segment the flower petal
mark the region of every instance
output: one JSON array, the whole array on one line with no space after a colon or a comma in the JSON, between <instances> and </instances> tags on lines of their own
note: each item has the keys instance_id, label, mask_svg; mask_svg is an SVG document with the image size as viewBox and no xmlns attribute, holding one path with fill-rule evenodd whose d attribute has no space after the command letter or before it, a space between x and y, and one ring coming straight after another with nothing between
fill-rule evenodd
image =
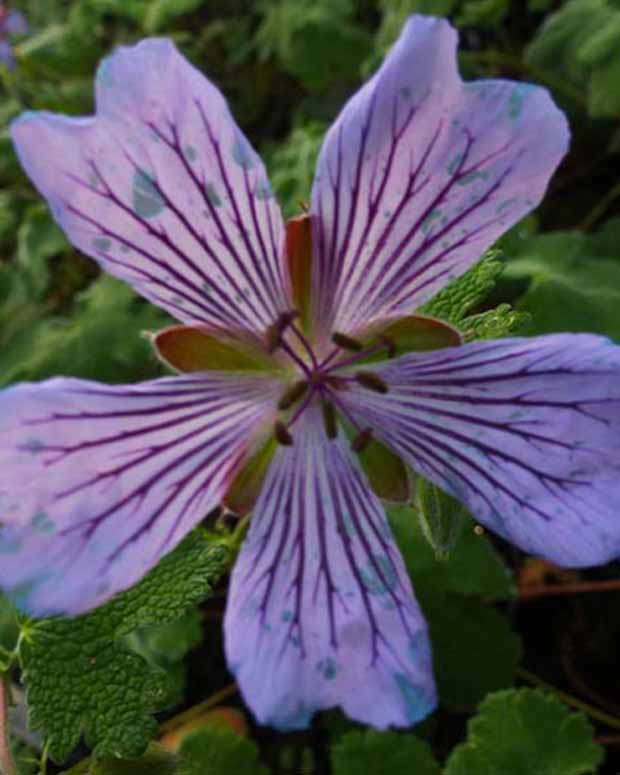
<instances>
[{"instance_id":1,"label":"flower petal","mask_svg":"<svg viewBox=\"0 0 620 775\"><path fill-rule=\"evenodd\" d=\"M279 390L269 381L235 375L234 379L213 375L162 379L133 386L110 387L76 379L54 379L39 385L26 384L5 390L0 395L0 584L20 607L35 615L62 613L77 614L101 604L117 592L134 584L221 500L262 424L273 418Z\"/></svg>"},{"instance_id":2,"label":"flower petal","mask_svg":"<svg viewBox=\"0 0 620 775\"><path fill-rule=\"evenodd\" d=\"M105 270L132 283L138 291L182 321L198 320L223 327L261 332L288 306L283 276L284 227L280 210L272 195L263 164L236 125L220 92L182 57L169 40L148 39L132 47L121 47L102 63L97 74L97 116L72 119L48 113L26 113L12 124L12 134L20 160L40 192L47 198L55 216L73 244L98 261Z\"/></svg>"},{"instance_id":3,"label":"flower petal","mask_svg":"<svg viewBox=\"0 0 620 775\"><path fill-rule=\"evenodd\" d=\"M427 354L405 356L376 370L390 389L384 396L356 387L340 396L352 413L375 429L375 434L420 473L465 503L475 518L522 549L565 566L585 566L604 563L620 553L620 348L609 340L593 335L561 334L528 339L481 341Z\"/></svg>"},{"instance_id":4,"label":"flower petal","mask_svg":"<svg viewBox=\"0 0 620 775\"><path fill-rule=\"evenodd\" d=\"M28 24L24 15L18 10L13 9L8 12L4 27L6 32L10 35L25 35L28 31Z\"/></svg>"},{"instance_id":5,"label":"flower petal","mask_svg":"<svg viewBox=\"0 0 620 775\"><path fill-rule=\"evenodd\" d=\"M339 706L351 717L380 728L410 725L427 715L436 705L427 628L412 593L408 577L379 501L373 495L343 437L328 441L324 431L319 407L310 407L294 427L294 446L277 450L233 574L225 623L227 658L246 700L259 721L283 729L305 728L316 710Z\"/></svg>"},{"instance_id":6,"label":"flower petal","mask_svg":"<svg viewBox=\"0 0 620 775\"><path fill-rule=\"evenodd\" d=\"M541 200L549 179L567 149L568 131L564 115L556 108L545 89L508 81L461 82L456 66L456 32L446 21L413 15L406 25L399 39L376 75L349 101L328 134L319 158L312 195L313 239L315 254L313 282L318 301L314 316L326 335L333 329L351 334L376 318L410 314L451 280L468 270L490 244Z\"/></svg>"}]
</instances>

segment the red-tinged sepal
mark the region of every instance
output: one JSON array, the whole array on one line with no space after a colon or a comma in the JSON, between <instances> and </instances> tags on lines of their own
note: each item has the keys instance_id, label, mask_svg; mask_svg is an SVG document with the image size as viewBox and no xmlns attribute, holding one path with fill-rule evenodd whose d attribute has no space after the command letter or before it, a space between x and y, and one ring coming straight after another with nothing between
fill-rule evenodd
<instances>
[{"instance_id":1,"label":"red-tinged sepal","mask_svg":"<svg viewBox=\"0 0 620 775\"><path fill-rule=\"evenodd\" d=\"M279 367L277 360L266 352L258 340L254 340L247 336L242 339L217 335L206 327L198 323L193 325L176 325L154 334L151 340L159 358L175 370L184 373L212 371L237 372L260 371L276 371Z\"/></svg>"},{"instance_id":2,"label":"red-tinged sepal","mask_svg":"<svg viewBox=\"0 0 620 775\"><path fill-rule=\"evenodd\" d=\"M299 312L300 324L305 331L309 333L311 325L311 282L312 248L311 220L309 215L305 214L291 219L286 222L286 256L291 286L291 292L294 308Z\"/></svg>"}]
</instances>

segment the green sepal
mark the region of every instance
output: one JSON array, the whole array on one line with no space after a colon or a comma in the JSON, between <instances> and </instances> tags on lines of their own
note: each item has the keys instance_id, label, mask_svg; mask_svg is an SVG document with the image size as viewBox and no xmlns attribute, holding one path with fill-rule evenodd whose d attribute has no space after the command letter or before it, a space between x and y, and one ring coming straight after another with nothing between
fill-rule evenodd
<instances>
[{"instance_id":1,"label":"green sepal","mask_svg":"<svg viewBox=\"0 0 620 775\"><path fill-rule=\"evenodd\" d=\"M460 503L431 482L418 475L415 480L413 505L422 533L432 548L438 561L447 559L461 532L465 516L465 509Z\"/></svg>"},{"instance_id":2,"label":"green sepal","mask_svg":"<svg viewBox=\"0 0 620 775\"><path fill-rule=\"evenodd\" d=\"M278 446L275 436L270 435L245 462L235 477L223 500L224 505L233 512L243 517L251 512L260 493L271 461Z\"/></svg>"},{"instance_id":3,"label":"green sepal","mask_svg":"<svg viewBox=\"0 0 620 775\"><path fill-rule=\"evenodd\" d=\"M152 335L151 342L159 358L175 370L182 373L202 372L211 370L237 372L276 370L278 366L277 362L268 354L261 342L248 339L225 337L216 334L203 326L178 325L167 328Z\"/></svg>"}]
</instances>

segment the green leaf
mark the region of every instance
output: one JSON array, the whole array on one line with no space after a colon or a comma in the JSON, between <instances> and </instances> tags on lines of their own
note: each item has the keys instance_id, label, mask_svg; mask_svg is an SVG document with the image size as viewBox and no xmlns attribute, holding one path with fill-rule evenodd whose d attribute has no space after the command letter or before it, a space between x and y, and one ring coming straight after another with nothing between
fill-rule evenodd
<instances>
[{"instance_id":1,"label":"green leaf","mask_svg":"<svg viewBox=\"0 0 620 775\"><path fill-rule=\"evenodd\" d=\"M597 234L589 235L582 232L557 232L534 236L524 241L517 256L508 262L504 276L507 282L529 284L517 303L518 309L532 315L527 332L540 334L563 331L588 331L607 335L613 338L620 338L620 287L618 280L620 269L617 247L620 236L620 218L609 221Z\"/></svg>"},{"instance_id":2,"label":"green leaf","mask_svg":"<svg viewBox=\"0 0 620 775\"><path fill-rule=\"evenodd\" d=\"M121 759L112 757L103 757L95 761L90 760L79 764L61 775L180 775L180 758L175 754L156 744L150 744L146 752L142 756Z\"/></svg>"},{"instance_id":3,"label":"green leaf","mask_svg":"<svg viewBox=\"0 0 620 775\"><path fill-rule=\"evenodd\" d=\"M147 7L143 24L145 31L150 34L157 32L163 29L179 16L192 12L201 6L204 0L153 0Z\"/></svg>"},{"instance_id":4,"label":"green leaf","mask_svg":"<svg viewBox=\"0 0 620 775\"><path fill-rule=\"evenodd\" d=\"M536 67L549 70L556 77L564 77L577 88L585 85L588 91L588 107L592 117L616 116L620 110L620 84L618 80L618 67L617 46L620 27L620 8L611 0L570 0L560 5L556 12L546 20L527 49L527 61Z\"/></svg>"},{"instance_id":5,"label":"green leaf","mask_svg":"<svg viewBox=\"0 0 620 775\"><path fill-rule=\"evenodd\" d=\"M427 590L431 592L451 592L459 594L478 596L485 599L498 600L513 597L515 590L512 575L486 536L475 534L470 518L463 521L451 551L446 559L439 561L424 535L413 510L410 506L389 506L387 511L391 526L417 592Z\"/></svg>"},{"instance_id":6,"label":"green leaf","mask_svg":"<svg viewBox=\"0 0 620 775\"><path fill-rule=\"evenodd\" d=\"M229 565L230 553L223 541L214 542L199 528L189 536L136 586L120 594L99 609L73 620L59 618L25 621L22 626L19 656L27 689L30 727L43 733L53 760L60 762L67 758L83 733L87 743L96 755L135 757L142 753L157 727L151 713L166 699L168 687L164 672L146 663L142 657L126 650L118 640L138 627L175 621L210 593L212 584Z\"/></svg>"},{"instance_id":7,"label":"green leaf","mask_svg":"<svg viewBox=\"0 0 620 775\"><path fill-rule=\"evenodd\" d=\"M39 299L48 285L49 275L48 259L68 250L68 244L62 232L52 219L49 209L44 204L38 204L30 207L26 212L18 230L18 244L17 259L23 274L27 278L29 287L29 297Z\"/></svg>"},{"instance_id":8,"label":"green leaf","mask_svg":"<svg viewBox=\"0 0 620 775\"><path fill-rule=\"evenodd\" d=\"M0 331L0 386L21 380L36 380L59 374L116 383L129 382L159 375L161 370L149 343L141 334L146 330L158 329L168 324L169 320L161 311L140 299L125 283L108 276L103 276L77 297L73 317L69 319L53 316L41 319L41 305L16 303L16 314L20 315L21 325L12 325L12 335L3 343ZM0 310L0 319L4 323L4 310ZM13 318L8 318L7 325L11 324ZM0 295L2 277L0 271Z\"/></svg>"},{"instance_id":9,"label":"green leaf","mask_svg":"<svg viewBox=\"0 0 620 775\"><path fill-rule=\"evenodd\" d=\"M465 511L464 507L455 499L445 493L435 485L422 477L417 477L414 495L415 510L418 517L420 528L439 560L447 560L461 532Z\"/></svg>"},{"instance_id":10,"label":"green leaf","mask_svg":"<svg viewBox=\"0 0 620 775\"><path fill-rule=\"evenodd\" d=\"M268 775L268 770L259 763L258 750L252 742L227 729L215 726L208 726L189 734L184 738L179 751L183 760L182 775L240 775Z\"/></svg>"},{"instance_id":11,"label":"green leaf","mask_svg":"<svg viewBox=\"0 0 620 775\"><path fill-rule=\"evenodd\" d=\"M410 734L400 734L396 732L384 732L372 731L360 732L356 731L345 734L333 747L331 752L333 775L360 775L365 772L371 775L403 775L408 772L414 775L439 775L440 770L427 743Z\"/></svg>"},{"instance_id":12,"label":"green leaf","mask_svg":"<svg viewBox=\"0 0 620 775\"><path fill-rule=\"evenodd\" d=\"M457 326L463 333L466 340L481 338L496 338L507 335L526 322L527 316L521 313L515 313L508 304L504 304L495 309L468 317L467 313L479 305L491 292L504 268L504 263L499 260L500 252L496 250L489 250L475 266L461 277L456 279L417 311L433 316Z\"/></svg>"},{"instance_id":13,"label":"green leaf","mask_svg":"<svg viewBox=\"0 0 620 775\"><path fill-rule=\"evenodd\" d=\"M434 668L440 702L459 708L470 707L482 700L488 692L512 686L522 654L521 640L512 629L506 617L492 607L477 600L453 595L439 595L416 589L424 613L430 628Z\"/></svg>"},{"instance_id":14,"label":"green leaf","mask_svg":"<svg viewBox=\"0 0 620 775\"><path fill-rule=\"evenodd\" d=\"M468 736L466 742L456 747L448 759L444 775L523 775L529 773L540 775L585 775L593 772L603 758L603 750L593 741L593 729L583 714L571 712L554 697L538 690L514 689L490 695L481 705L478 714L468 723Z\"/></svg>"}]
</instances>

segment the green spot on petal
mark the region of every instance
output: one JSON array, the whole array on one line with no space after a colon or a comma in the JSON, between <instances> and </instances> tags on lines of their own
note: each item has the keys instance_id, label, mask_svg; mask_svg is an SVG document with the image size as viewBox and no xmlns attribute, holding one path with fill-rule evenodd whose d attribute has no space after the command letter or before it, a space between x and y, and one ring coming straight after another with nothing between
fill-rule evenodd
<instances>
[{"instance_id":1,"label":"green spot on petal","mask_svg":"<svg viewBox=\"0 0 620 775\"><path fill-rule=\"evenodd\" d=\"M221 206L222 202L220 197L218 194L214 184L211 182L207 182L205 186L205 190L207 198L213 207L217 207Z\"/></svg>"},{"instance_id":2,"label":"green spot on petal","mask_svg":"<svg viewBox=\"0 0 620 775\"><path fill-rule=\"evenodd\" d=\"M159 214L164 208L164 202L156 188L153 181L153 177L143 170L137 169L135 172L133 182L133 208L137 215L144 218L151 218Z\"/></svg>"}]
</instances>

